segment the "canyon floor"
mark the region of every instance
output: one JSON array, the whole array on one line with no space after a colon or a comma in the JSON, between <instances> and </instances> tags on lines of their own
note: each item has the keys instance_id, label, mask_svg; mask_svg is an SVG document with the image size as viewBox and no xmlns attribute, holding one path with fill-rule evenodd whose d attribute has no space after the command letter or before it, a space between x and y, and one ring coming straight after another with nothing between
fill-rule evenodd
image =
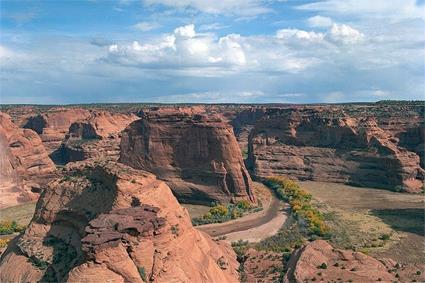
<instances>
[{"instance_id":1,"label":"canyon floor","mask_svg":"<svg viewBox=\"0 0 425 283\"><path fill-rule=\"evenodd\" d=\"M351 242L364 242L362 250L378 257L388 257L403 263L418 263L425 262L425 256L424 249L425 237L424 233L425 229L424 198L412 195L371 188L355 187L343 184L320 182L305 181L300 183L302 188L312 194L326 215L332 216L336 215L340 226L336 231L345 230L340 239L334 240L344 246ZM374 240L382 234L392 235L385 247L375 247Z\"/></svg>"}]
</instances>

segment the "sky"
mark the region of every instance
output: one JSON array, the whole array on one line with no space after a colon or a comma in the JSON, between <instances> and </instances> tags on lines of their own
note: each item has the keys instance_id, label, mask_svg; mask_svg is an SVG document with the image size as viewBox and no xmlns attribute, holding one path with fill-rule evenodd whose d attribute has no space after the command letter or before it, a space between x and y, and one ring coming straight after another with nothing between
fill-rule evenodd
<instances>
[{"instance_id":1,"label":"sky","mask_svg":"<svg viewBox=\"0 0 425 283\"><path fill-rule=\"evenodd\" d=\"M118 1L90 0L46 1L0 0L0 103L51 104L141 102L174 103L314 103L365 102L392 99L415 100L425 99L425 0L165 0L122 0Z\"/></svg>"}]
</instances>

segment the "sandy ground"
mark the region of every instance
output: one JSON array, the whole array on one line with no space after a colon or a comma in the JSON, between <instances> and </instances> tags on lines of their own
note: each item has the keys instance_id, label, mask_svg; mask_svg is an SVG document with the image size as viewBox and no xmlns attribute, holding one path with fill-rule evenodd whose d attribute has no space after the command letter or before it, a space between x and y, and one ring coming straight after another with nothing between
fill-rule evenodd
<instances>
[{"instance_id":1,"label":"sandy ground","mask_svg":"<svg viewBox=\"0 0 425 283\"><path fill-rule=\"evenodd\" d=\"M332 183L308 181L302 181L304 182L299 182L302 188L312 194L315 199L337 207L343 209L389 209L396 208L400 209L407 208L424 208L424 200L423 195L393 192L386 190L351 186L337 183Z\"/></svg>"},{"instance_id":2,"label":"sandy ground","mask_svg":"<svg viewBox=\"0 0 425 283\"><path fill-rule=\"evenodd\" d=\"M209 224L195 227L198 229L208 234L213 237L226 236L226 241L230 242L240 240L247 240L251 242L257 242L274 234L282 227L287 218L287 210L285 207L284 203L280 202L277 198L273 196L270 203L267 204L262 211L256 212L234 220L223 223Z\"/></svg>"}]
</instances>

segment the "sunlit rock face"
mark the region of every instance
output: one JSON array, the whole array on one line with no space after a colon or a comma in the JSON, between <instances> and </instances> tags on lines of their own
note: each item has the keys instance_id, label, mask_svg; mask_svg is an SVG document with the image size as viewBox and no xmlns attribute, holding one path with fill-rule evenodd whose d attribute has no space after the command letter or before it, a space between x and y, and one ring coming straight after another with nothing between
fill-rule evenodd
<instances>
[{"instance_id":1,"label":"sunlit rock face","mask_svg":"<svg viewBox=\"0 0 425 283\"><path fill-rule=\"evenodd\" d=\"M49 183L38 202L34 216L24 234L12 241L0 260L0 282L7 282L130 282L238 282L238 277L236 256L230 246L223 242L215 242L207 235L193 228L187 210L180 206L168 186L153 175L112 161L82 161L68 164L65 169L66 176Z\"/></svg>"},{"instance_id":2,"label":"sunlit rock face","mask_svg":"<svg viewBox=\"0 0 425 283\"><path fill-rule=\"evenodd\" d=\"M286 175L303 180L325 181L349 183L357 185L417 192L421 191L424 177L424 170L421 166L419 156L416 152L406 149L403 145L415 148L421 144L420 135L409 134L411 130L403 131L402 127L397 133L390 129L386 129L381 117L351 117L340 109L324 108L308 108L269 109L264 116L256 122L249 136L248 166L256 176Z\"/></svg>"},{"instance_id":3,"label":"sunlit rock face","mask_svg":"<svg viewBox=\"0 0 425 283\"><path fill-rule=\"evenodd\" d=\"M254 201L254 196L251 189L251 179L245 167L240 149L234 135L232 127L218 116L212 115L208 116L191 111L181 111L177 109L158 109L149 112L140 120L136 121L129 125L122 135L120 161L135 168L139 168L152 172L167 182L179 200L186 202L210 203L212 201L219 201L226 202L242 198Z\"/></svg>"},{"instance_id":4,"label":"sunlit rock face","mask_svg":"<svg viewBox=\"0 0 425 283\"><path fill-rule=\"evenodd\" d=\"M38 188L38 182L43 181L43 177L52 173L56 170L54 165L47 153L38 134L31 130L18 128L11 120L7 114L0 112L0 166L1 170L0 175L0 208L11 206L37 199L39 191L35 192L31 191L31 187Z\"/></svg>"}]
</instances>

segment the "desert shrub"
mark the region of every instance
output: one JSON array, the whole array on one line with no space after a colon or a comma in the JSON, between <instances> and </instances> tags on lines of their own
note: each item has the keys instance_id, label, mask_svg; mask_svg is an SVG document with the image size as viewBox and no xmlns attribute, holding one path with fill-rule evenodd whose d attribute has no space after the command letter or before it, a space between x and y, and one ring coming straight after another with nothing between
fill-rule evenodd
<instances>
[{"instance_id":1,"label":"desert shrub","mask_svg":"<svg viewBox=\"0 0 425 283\"><path fill-rule=\"evenodd\" d=\"M143 266L138 266L137 268L140 275L140 276L144 282L147 282L146 278L146 274L145 269Z\"/></svg>"},{"instance_id":2,"label":"desert shrub","mask_svg":"<svg viewBox=\"0 0 425 283\"><path fill-rule=\"evenodd\" d=\"M228 205L218 204L214 205L209 211L201 217L196 217L192 219L192 223L194 226L212 223L222 223L234 219L238 218L249 212L254 212L258 211L262 209L261 207L256 207L252 206L250 202L246 200L242 200L234 204L226 204Z\"/></svg>"},{"instance_id":3,"label":"desert shrub","mask_svg":"<svg viewBox=\"0 0 425 283\"><path fill-rule=\"evenodd\" d=\"M296 223L293 223L287 227L284 227L278 231L278 233L261 241L255 245L255 249L261 250L286 253L290 255L292 251L296 248L300 247L304 244L306 240L299 227ZM292 219L288 221L293 221Z\"/></svg>"},{"instance_id":4,"label":"desert shrub","mask_svg":"<svg viewBox=\"0 0 425 283\"><path fill-rule=\"evenodd\" d=\"M172 225L171 228L172 235L173 234L178 236L179 234L179 230L180 232L178 224L174 225Z\"/></svg>"},{"instance_id":5,"label":"desert shrub","mask_svg":"<svg viewBox=\"0 0 425 283\"><path fill-rule=\"evenodd\" d=\"M226 216L224 215L228 214L228 210L226 206L220 204L213 207L209 210L209 213L214 216L216 215L221 216Z\"/></svg>"},{"instance_id":6,"label":"desert shrub","mask_svg":"<svg viewBox=\"0 0 425 283\"><path fill-rule=\"evenodd\" d=\"M11 234L18 232L18 233L23 231L26 228L23 226L16 223L18 222L14 221L2 221L4 222L0 222L0 235L4 235Z\"/></svg>"},{"instance_id":7,"label":"desert shrub","mask_svg":"<svg viewBox=\"0 0 425 283\"><path fill-rule=\"evenodd\" d=\"M288 202L294 215L299 219L301 223L305 223L310 234L318 236L323 236L329 233L329 227L325 224L323 216L319 211L312 206L311 202L312 196L301 189L297 182L284 177L268 177L264 183L274 191L278 198Z\"/></svg>"},{"instance_id":8,"label":"desert shrub","mask_svg":"<svg viewBox=\"0 0 425 283\"><path fill-rule=\"evenodd\" d=\"M251 203L247 200L241 200L236 203L236 207L242 210L249 210L247 209L251 208Z\"/></svg>"},{"instance_id":9,"label":"desert shrub","mask_svg":"<svg viewBox=\"0 0 425 283\"><path fill-rule=\"evenodd\" d=\"M3 248L7 246L10 240L11 239L0 239L0 248Z\"/></svg>"},{"instance_id":10,"label":"desert shrub","mask_svg":"<svg viewBox=\"0 0 425 283\"><path fill-rule=\"evenodd\" d=\"M380 236L380 239L385 241L390 240L391 236L390 234L384 234Z\"/></svg>"}]
</instances>

